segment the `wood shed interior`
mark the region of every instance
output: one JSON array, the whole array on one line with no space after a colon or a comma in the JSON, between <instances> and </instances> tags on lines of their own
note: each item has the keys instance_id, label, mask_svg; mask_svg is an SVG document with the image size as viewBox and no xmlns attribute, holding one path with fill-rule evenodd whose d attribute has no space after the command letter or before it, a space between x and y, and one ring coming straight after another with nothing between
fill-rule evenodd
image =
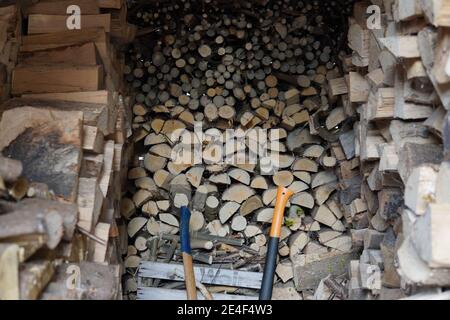
<instances>
[{"instance_id":1,"label":"wood shed interior","mask_svg":"<svg viewBox=\"0 0 450 320\"><path fill-rule=\"evenodd\" d=\"M0 299L104 299L147 300L187 298L180 235L180 206L188 206L191 212L189 227L198 299L257 300L263 274L278 186L293 191L286 207L279 241L272 299L305 300L449 299L450 273L450 117L450 49L450 7L446 1L430 0L45 0L1 1L0 5Z\"/></svg>"}]
</instances>

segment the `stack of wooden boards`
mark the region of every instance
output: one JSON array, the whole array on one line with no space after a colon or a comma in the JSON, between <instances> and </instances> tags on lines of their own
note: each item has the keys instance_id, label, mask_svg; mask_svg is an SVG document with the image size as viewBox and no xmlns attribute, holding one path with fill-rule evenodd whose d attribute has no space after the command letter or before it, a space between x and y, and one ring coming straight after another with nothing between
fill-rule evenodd
<instances>
[{"instance_id":1,"label":"stack of wooden boards","mask_svg":"<svg viewBox=\"0 0 450 320\"><path fill-rule=\"evenodd\" d=\"M130 130L127 120L128 98L122 80L123 57L118 48L122 45L133 40L132 27L126 23L126 6L123 1L45 1L22 7L23 19L28 21L27 35L22 36L16 65L12 72L12 98L0 106L0 234L0 298L41 299L121 299L121 247L127 247L120 235L127 235L115 218L120 218L120 204L131 146L126 143ZM82 30L67 30L65 22L68 16L66 12L69 5L78 5L81 9Z\"/></svg>"},{"instance_id":2,"label":"stack of wooden boards","mask_svg":"<svg viewBox=\"0 0 450 320\"><path fill-rule=\"evenodd\" d=\"M341 198L346 220L354 225L352 232L353 244L363 249L360 259L352 261L349 268L350 281L348 294L350 299L391 299L422 292L437 293L450 284L450 238L449 201L450 197L449 128L450 91L449 54L449 7L447 1L431 0L387 0L383 1L358 1L354 7L354 15L349 21L348 42L354 54L344 57L345 76L330 81L331 92L341 98L348 115L358 114L359 120L352 130L340 138L344 151L351 146L352 153L347 161L360 161L359 171L349 164L341 167L341 187L347 188L350 198Z\"/></svg>"},{"instance_id":3,"label":"stack of wooden boards","mask_svg":"<svg viewBox=\"0 0 450 320\"><path fill-rule=\"evenodd\" d=\"M11 89L10 87L11 81L11 72L16 63L17 53L20 44L21 26L21 16L17 6L15 5L6 5L8 1L4 5L2 1L0 9L0 102L4 101L9 97Z\"/></svg>"}]
</instances>

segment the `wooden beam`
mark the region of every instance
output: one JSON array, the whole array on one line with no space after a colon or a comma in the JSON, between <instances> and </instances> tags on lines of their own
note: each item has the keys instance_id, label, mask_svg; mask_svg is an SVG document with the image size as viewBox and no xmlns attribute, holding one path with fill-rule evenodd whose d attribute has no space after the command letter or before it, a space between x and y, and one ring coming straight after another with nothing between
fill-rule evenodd
<instances>
[{"instance_id":1,"label":"wooden beam","mask_svg":"<svg viewBox=\"0 0 450 320\"><path fill-rule=\"evenodd\" d=\"M138 287L137 296L137 300L186 300L187 298L185 290L178 290L161 288L147 287ZM250 296L230 294L212 293L213 299L216 300L258 300L258 296ZM204 296L197 290L197 300L205 300Z\"/></svg>"},{"instance_id":2,"label":"wooden beam","mask_svg":"<svg viewBox=\"0 0 450 320\"><path fill-rule=\"evenodd\" d=\"M42 34L59 32L67 30L67 15L58 15L36 14L31 14L28 18L28 35L38 34ZM110 32L111 14L106 14L86 15L82 14L81 17L81 24L82 28L95 28L99 27L103 28L106 32Z\"/></svg>"},{"instance_id":3,"label":"wooden beam","mask_svg":"<svg viewBox=\"0 0 450 320\"><path fill-rule=\"evenodd\" d=\"M238 287L258 289L261 287L262 273L224 269L200 266L194 266L195 278L203 284L209 284L233 286ZM184 281L183 265L179 264L174 264L146 261L142 261L140 265L139 272L140 277L162 279L180 281Z\"/></svg>"}]
</instances>

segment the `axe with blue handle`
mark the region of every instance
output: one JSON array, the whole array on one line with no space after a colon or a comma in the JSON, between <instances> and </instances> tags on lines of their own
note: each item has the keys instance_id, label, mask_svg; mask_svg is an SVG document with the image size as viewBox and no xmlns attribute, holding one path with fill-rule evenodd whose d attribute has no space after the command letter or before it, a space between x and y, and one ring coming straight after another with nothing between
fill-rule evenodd
<instances>
[{"instance_id":1,"label":"axe with blue handle","mask_svg":"<svg viewBox=\"0 0 450 320\"><path fill-rule=\"evenodd\" d=\"M180 210L181 210L181 217L180 234L181 248L183 260L184 271L185 283L187 294L187 300L197 300L197 293L195 277L193 265L193 260L191 251L190 238L189 228L190 216L190 212L187 206L182 206Z\"/></svg>"}]
</instances>

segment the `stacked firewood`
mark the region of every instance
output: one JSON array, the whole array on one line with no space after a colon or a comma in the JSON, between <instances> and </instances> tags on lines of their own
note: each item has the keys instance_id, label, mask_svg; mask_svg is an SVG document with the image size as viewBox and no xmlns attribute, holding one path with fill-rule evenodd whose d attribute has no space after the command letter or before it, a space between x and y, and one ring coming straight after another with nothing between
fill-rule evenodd
<instances>
[{"instance_id":1,"label":"stacked firewood","mask_svg":"<svg viewBox=\"0 0 450 320\"><path fill-rule=\"evenodd\" d=\"M19 28L21 24L20 19L21 16L16 5L7 5L9 1L3 1L0 7L0 102L4 101L8 98L10 93L11 73L12 69L15 65L16 61L18 48L20 43L21 30Z\"/></svg>"},{"instance_id":2,"label":"stacked firewood","mask_svg":"<svg viewBox=\"0 0 450 320\"><path fill-rule=\"evenodd\" d=\"M346 22L339 18L352 10L351 2L277 1L207 1L201 2L181 1L174 4L154 3L147 10L143 4L130 9L133 21L151 34L136 43L129 53L130 58L124 70L126 78L136 93L133 108L133 138L136 154L128 172L129 194L122 201L122 216L128 220L129 245L124 267L129 271L124 281L129 298L154 296L163 289L181 287L183 282L154 281L152 295L144 283L137 287L139 268L149 270L158 263L181 262L181 254L177 246L179 230L179 207L188 203L192 211L190 228L194 245L193 261L219 268L261 272L267 248L268 229L272 218L277 186L289 187L295 194L290 200L282 229L275 298L310 298L322 279L328 276L338 287L342 285L347 263L356 256L348 230L349 224L340 205L339 184L336 168L343 166L349 171L359 166L359 162L345 160L351 152L346 140L339 140L343 133L353 130L353 114L336 96L330 83L341 76L339 57L345 57ZM252 133L266 132L268 136L259 141ZM251 154L258 159L254 162L248 161ZM246 160L239 159L242 151ZM250 295L255 295L255 291L246 291ZM158 278L154 271L151 277Z\"/></svg>"},{"instance_id":3,"label":"stacked firewood","mask_svg":"<svg viewBox=\"0 0 450 320\"><path fill-rule=\"evenodd\" d=\"M127 8L122 1L71 1L40 1L20 8L27 22L27 34L22 36L16 64L12 71L11 91L13 98L0 105L0 279L0 298L27 299L121 299L121 248L126 248L126 232L120 222L120 202L127 173L128 155L133 152L126 139L132 133L126 112L130 105L121 76L124 64L123 57L117 48L132 40L134 27L126 23ZM76 4L81 10L81 22L91 26L78 30L66 30L67 7Z\"/></svg>"},{"instance_id":4,"label":"stacked firewood","mask_svg":"<svg viewBox=\"0 0 450 320\"><path fill-rule=\"evenodd\" d=\"M363 249L360 259L350 262L348 295L349 299L392 299L414 294L427 298L422 292L437 294L450 284L449 266L450 223L448 217L449 188L448 137L449 120L447 111L450 107L448 86L450 79L448 70L449 8L445 1L394 0L390 1L360 1L355 5L353 18L349 19L348 41L353 53L344 59L345 75L329 82L334 96L341 98L349 113L358 114L359 119L352 130L339 138L352 152L346 154L349 164L341 167L341 187L346 187L348 198L341 198L346 220L353 224L352 236L353 244ZM351 164L360 161L359 170ZM434 294L429 298L440 298Z\"/></svg>"}]
</instances>

